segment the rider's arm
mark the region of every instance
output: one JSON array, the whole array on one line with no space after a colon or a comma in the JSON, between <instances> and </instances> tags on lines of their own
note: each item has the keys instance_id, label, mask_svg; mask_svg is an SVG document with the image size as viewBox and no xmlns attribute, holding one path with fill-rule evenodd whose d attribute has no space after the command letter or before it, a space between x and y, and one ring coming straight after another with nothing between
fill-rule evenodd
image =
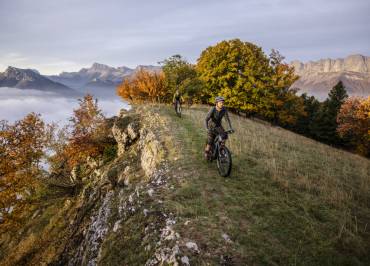
<instances>
[{"instance_id":1,"label":"rider's arm","mask_svg":"<svg viewBox=\"0 0 370 266\"><path fill-rule=\"evenodd\" d=\"M225 118L228 124L230 130L234 130L233 129L231 125L231 122L229 118L228 111L226 110L225 114Z\"/></svg>"},{"instance_id":2,"label":"rider's arm","mask_svg":"<svg viewBox=\"0 0 370 266\"><path fill-rule=\"evenodd\" d=\"M212 112L213 112L213 108L211 108L207 114L205 121L205 126L208 131L208 123L211 118Z\"/></svg>"}]
</instances>

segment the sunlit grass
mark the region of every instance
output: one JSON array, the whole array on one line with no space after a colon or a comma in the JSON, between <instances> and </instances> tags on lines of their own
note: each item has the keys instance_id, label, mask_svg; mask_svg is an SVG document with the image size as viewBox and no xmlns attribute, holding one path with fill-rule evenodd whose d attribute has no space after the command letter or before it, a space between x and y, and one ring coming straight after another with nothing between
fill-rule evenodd
<instances>
[{"instance_id":1,"label":"sunlit grass","mask_svg":"<svg viewBox=\"0 0 370 266\"><path fill-rule=\"evenodd\" d=\"M179 145L176 149L180 159L176 164L186 173L168 203L184 221L190 220L191 226L179 225L179 229L186 238L195 238L201 244L205 245L205 254L213 248L218 255L230 255L236 264L277 264L282 265L293 264L306 265L361 264L366 265L369 261L370 235L366 226L370 218L370 198L369 193L370 175L370 160L326 145L266 123L231 115L232 124L236 132L230 136L227 145L231 150L233 158L233 168L231 177L223 178L218 175L215 163L206 163L203 158L203 150L206 140L206 132L204 128L204 120L208 107L199 106L191 109L183 108L183 118L177 118L173 110L166 107L161 108L162 115L167 116L169 125L177 139ZM212 262L219 263L219 258L213 258L202 255L196 263ZM234 242L230 247L221 237L221 232L228 233Z\"/></svg>"}]
</instances>

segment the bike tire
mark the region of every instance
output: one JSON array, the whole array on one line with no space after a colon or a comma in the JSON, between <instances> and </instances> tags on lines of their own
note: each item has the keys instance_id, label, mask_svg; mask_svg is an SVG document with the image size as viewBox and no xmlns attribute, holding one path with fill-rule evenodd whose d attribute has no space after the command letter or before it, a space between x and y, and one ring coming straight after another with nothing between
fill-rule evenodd
<instances>
[{"instance_id":1,"label":"bike tire","mask_svg":"<svg viewBox=\"0 0 370 266\"><path fill-rule=\"evenodd\" d=\"M180 118L181 116L181 105L178 105L176 111L177 114Z\"/></svg>"},{"instance_id":2,"label":"bike tire","mask_svg":"<svg viewBox=\"0 0 370 266\"><path fill-rule=\"evenodd\" d=\"M217 166L219 174L223 177L227 177L230 175L232 167L232 159L231 154L227 147L223 146L225 147L220 147L220 149L218 152L217 161ZM223 150L224 154L224 156L220 156L222 151L221 150ZM227 159L227 161L226 163L222 161L223 159Z\"/></svg>"}]
</instances>

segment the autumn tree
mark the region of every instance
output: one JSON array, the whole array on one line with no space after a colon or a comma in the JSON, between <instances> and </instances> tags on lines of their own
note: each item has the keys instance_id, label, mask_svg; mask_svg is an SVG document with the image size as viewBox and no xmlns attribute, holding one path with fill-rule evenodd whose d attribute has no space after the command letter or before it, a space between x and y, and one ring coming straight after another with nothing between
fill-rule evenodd
<instances>
[{"instance_id":1,"label":"autumn tree","mask_svg":"<svg viewBox=\"0 0 370 266\"><path fill-rule=\"evenodd\" d=\"M290 88L295 81L300 77L295 74L295 69L284 61L285 57L281 55L279 51L272 49L272 50L269 56L270 64L273 70L272 79L273 87L279 89L283 89Z\"/></svg>"},{"instance_id":2,"label":"autumn tree","mask_svg":"<svg viewBox=\"0 0 370 266\"><path fill-rule=\"evenodd\" d=\"M117 88L117 94L126 100L132 103L155 102L161 102L166 95L165 78L163 72L152 72L142 69L141 69L132 77L124 80Z\"/></svg>"},{"instance_id":3,"label":"autumn tree","mask_svg":"<svg viewBox=\"0 0 370 266\"><path fill-rule=\"evenodd\" d=\"M174 55L158 63L162 64L162 69L165 76L165 84L167 93L166 98L167 102L171 102L176 89L180 91L186 100L194 102L200 102L202 98L203 83L198 79L196 70L194 65L188 62L180 55Z\"/></svg>"},{"instance_id":4,"label":"autumn tree","mask_svg":"<svg viewBox=\"0 0 370 266\"><path fill-rule=\"evenodd\" d=\"M261 110L266 102L260 101L268 91L269 86L271 82L272 69L267 58L260 47L248 42L243 42L237 38L233 40L223 41L213 46L209 47L203 51L197 61L197 70L201 79L205 84L205 94L208 98L210 103L213 103L214 97L220 95L225 96L227 106L249 113L255 113Z\"/></svg>"},{"instance_id":5,"label":"autumn tree","mask_svg":"<svg viewBox=\"0 0 370 266\"><path fill-rule=\"evenodd\" d=\"M337 131L340 137L348 140L358 153L366 156L370 156L370 96L366 99L358 97L351 97L344 102L341 107L339 113L337 117L337 122L338 124Z\"/></svg>"},{"instance_id":6,"label":"autumn tree","mask_svg":"<svg viewBox=\"0 0 370 266\"><path fill-rule=\"evenodd\" d=\"M248 42L243 42L237 38L233 40L223 41L204 50L197 62L197 70L201 79L205 84L205 94L212 104L215 96L220 95L225 96L227 106L239 111L243 111L248 114L258 114L269 120L282 125L290 125L295 123L300 113L304 113L302 101L295 95L296 91L289 88L298 77L294 74L294 69L283 62L284 57L274 49L269 57L266 56L260 47Z\"/></svg>"},{"instance_id":7,"label":"autumn tree","mask_svg":"<svg viewBox=\"0 0 370 266\"><path fill-rule=\"evenodd\" d=\"M165 84L173 93L175 89L179 87L181 83L187 79L196 77L196 72L193 65L188 62L180 55L174 55L170 57L160 62L159 62L162 66L163 73L165 74Z\"/></svg>"},{"instance_id":8,"label":"autumn tree","mask_svg":"<svg viewBox=\"0 0 370 266\"><path fill-rule=\"evenodd\" d=\"M198 103L206 103L208 102L208 98L204 92L204 82L197 77L193 77L195 78L190 78L186 79L180 84L179 89L183 94L184 95L184 99L189 103L187 104Z\"/></svg>"},{"instance_id":9,"label":"autumn tree","mask_svg":"<svg viewBox=\"0 0 370 266\"><path fill-rule=\"evenodd\" d=\"M66 125L61 128L59 128L56 124L52 124L53 129L52 133L50 137L50 141L48 149L47 159L49 166L49 171L51 174L50 178L62 179L68 176L72 169L69 163L69 155L67 154L69 141L71 137L70 126Z\"/></svg>"},{"instance_id":10,"label":"autumn tree","mask_svg":"<svg viewBox=\"0 0 370 266\"><path fill-rule=\"evenodd\" d=\"M17 221L26 206L30 203L29 199L34 193L39 184L38 179L43 173L41 162L45 155L45 150L48 144L49 128L43 121L39 114L31 113L22 119L11 124L5 121L1 121L0 126L0 211L4 224L13 221Z\"/></svg>"},{"instance_id":11,"label":"autumn tree","mask_svg":"<svg viewBox=\"0 0 370 266\"><path fill-rule=\"evenodd\" d=\"M299 89L291 88L292 84L299 78L294 72L294 67L289 66L284 60L285 58L277 50L273 49L269 57L270 65L272 69L271 84L268 91L262 99L265 103L264 104L263 112L265 117L268 118L276 124L292 128L298 121L299 117L308 115L304 109L304 101L296 94Z\"/></svg>"},{"instance_id":12,"label":"autumn tree","mask_svg":"<svg viewBox=\"0 0 370 266\"><path fill-rule=\"evenodd\" d=\"M65 151L70 166L74 166L83 161L89 156L95 157L102 152L103 147L101 141L99 141L99 136L104 135L105 130L104 125L105 118L98 106L98 100L93 98L91 95L87 94L83 99L79 99L79 107L73 111L74 115L70 118L71 126L71 135L66 148Z\"/></svg>"}]
</instances>

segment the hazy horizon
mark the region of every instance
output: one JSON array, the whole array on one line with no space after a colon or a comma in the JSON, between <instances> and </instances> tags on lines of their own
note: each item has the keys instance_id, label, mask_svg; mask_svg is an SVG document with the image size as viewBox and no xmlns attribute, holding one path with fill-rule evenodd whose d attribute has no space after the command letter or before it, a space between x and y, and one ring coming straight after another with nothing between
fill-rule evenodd
<instances>
[{"instance_id":1,"label":"hazy horizon","mask_svg":"<svg viewBox=\"0 0 370 266\"><path fill-rule=\"evenodd\" d=\"M139 64L135 66L131 67L130 67L126 65L110 65L103 62L93 62L91 64L80 68L81 69L71 70L62 70L61 72L50 74L45 74L41 72L39 73L42 75L47 75L45 76L52 75L58 75L64 72L77 72L81 70L83 68L89 68L95 63L106 65L107 65L110 67L118 68L119 67L128 67L132 69L134 69L138 66L143 65L145 64ZM347 56L356 55L361 55L366 57L370 57L370 55L364 54L350 54L348 55L347 55L340 57L333 58L325 57L315 60L309 60L305 61L299 60L300 61L303 63L314 62L323 59L330 59L334 60L339 59L343 59L347 57ZM10 65L1 70L0 71L1 72L5 71L9 66L22 69L23 68L18 67L14 65ZM33 67L29 67L26 69L34 69L39 71L40 70ZM161 66L158 64L151 64L151 66ZM295 60L291 60L290 62L294 61Z\"/></svg>"}]
</instances>

